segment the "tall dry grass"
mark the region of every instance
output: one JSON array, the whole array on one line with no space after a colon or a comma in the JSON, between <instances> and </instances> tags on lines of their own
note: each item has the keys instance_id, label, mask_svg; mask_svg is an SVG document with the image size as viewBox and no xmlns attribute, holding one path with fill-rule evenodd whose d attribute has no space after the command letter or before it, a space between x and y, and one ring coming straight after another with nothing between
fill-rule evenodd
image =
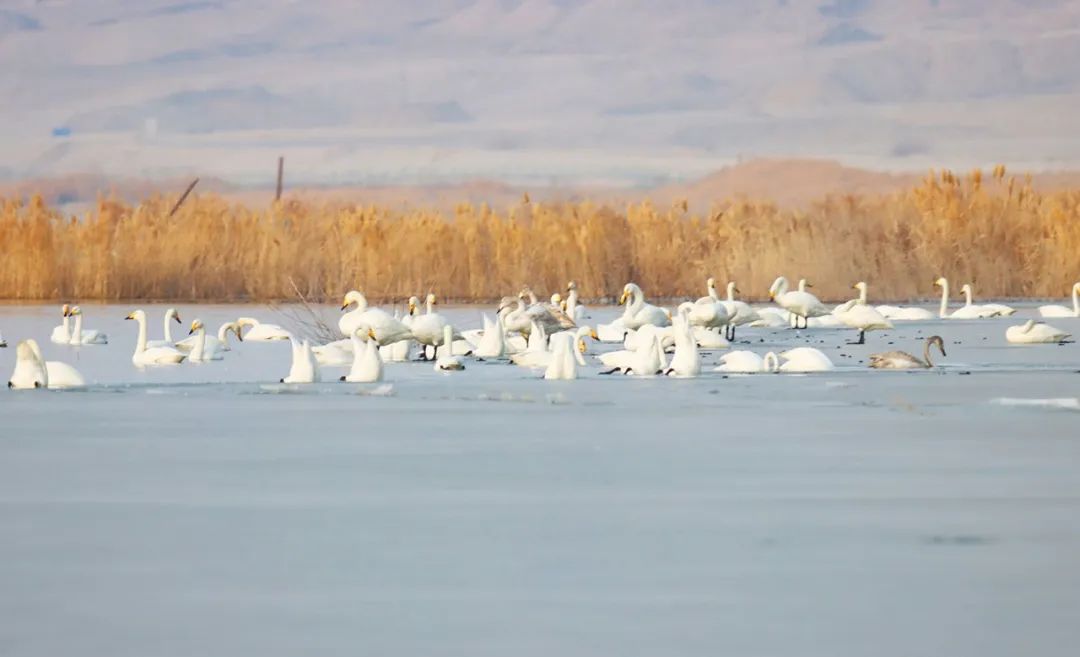
<instances>
[{"instance_id":1,"label":"tall dry grass","mask_svg":"<svg viewBox=\"0 0 1080 657\"><path fill-rule=\"evenodd\" d=\"M782 210L768 202L727 201L703 216L689 213L684 203L660 209L647 202L616 209L592 204L522 204L504 211L462 204L449 216L430 211L289 202L266 208L240 207L213 196L194 197L172 218L166 217L173 199L153 198L134 206L103 198L84 218L67 217L39 201L0 200L0 298L27 300L91 299L268 300L295 298L292 280L309 299L335 299L352 287L377 300L394 300L433 289L448 300L491 300L530 284L535 291L557 291L573 278L585 297L615 297L627 281L635 281L655 298L702 295L706 276L736 280L745 295L761 299L775 275L809 278L822 298L848 298L853 281L867 280L875 299L906 299L933 296L932 280L939 275L975 283L981 297L1061 296L1080 275L1080 191L1039 194L1026 182L1007 177L1000 166L989 176L976 171L961 179L950 172L932 173L919 186L904 193L880 197L829 197L802 211Z\"/></svg>"}]
</instances>

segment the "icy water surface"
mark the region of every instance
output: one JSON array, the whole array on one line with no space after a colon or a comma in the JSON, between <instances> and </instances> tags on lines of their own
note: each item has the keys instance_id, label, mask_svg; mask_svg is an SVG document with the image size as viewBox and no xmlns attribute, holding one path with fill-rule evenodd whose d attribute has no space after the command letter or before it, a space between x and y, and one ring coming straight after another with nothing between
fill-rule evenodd
<instances>
[{"instance_id":1,"label":"icy water surface","mask_svg":"<svg viewBox=\"0 0 1080 657\"><path fill-rule=\"evenodd\" d=\"M290 386L272 383L288 372L289 348L283 344L243 344L220 362L138 371L129 362L136 326L121 319L131 308L84 306L87 327L108 331L111 345L76 349L47 342L59 318L55 307L0 307L0 330L10 344L33 335L50 358L75 364L93 384L87 391L0 391L0 655L642 655L1074 655L1080 638L1080 354L1079 346L1008 346L1003 331L1023 319L917 323L871 337L868 347L847 347L853 331L740 330L741 347L762 352L811 342L842 367L827 374L731 376L711 372L718 355L706 354L706 375L696 380L601 377L595 364L576 382L549 382L512 365L470 362L465 373L440 375L424 363L388 364L386 384ZM908 373L865 370L867 353L898 348L920 353L922 336L943 334L949 354L941 371ZM265 308L180 307L184 329L198 315L211 327L240 314L280 320ZM465 328L480 324L477 309L445 310ZM151 307L150 338L160 337L162 307ZM13 368L14 348L0 350L0 376ZM1049 320L1080 334L1080 320Z\"/></svg>"}]
</instances>

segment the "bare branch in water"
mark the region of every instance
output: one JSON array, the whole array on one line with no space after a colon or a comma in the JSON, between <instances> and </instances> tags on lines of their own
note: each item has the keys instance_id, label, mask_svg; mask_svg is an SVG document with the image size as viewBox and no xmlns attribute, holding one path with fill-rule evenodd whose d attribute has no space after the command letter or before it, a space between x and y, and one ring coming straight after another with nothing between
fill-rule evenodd
<instances>
[{"instance_id":1,"label":"bare branch in water","mask_svg":"<svg viewBox=\"0 0 1080 657\"><path fill-rule=\"evenodd\" d=\"M340 331L325 318L325 314L311 304L290 276L288 281L296 296L297 303L284 306L276 303L269 305L270 309L284 318L287 325L295 334L316 344L325 344L342 338Z\"/></svg>"}]
</instances>

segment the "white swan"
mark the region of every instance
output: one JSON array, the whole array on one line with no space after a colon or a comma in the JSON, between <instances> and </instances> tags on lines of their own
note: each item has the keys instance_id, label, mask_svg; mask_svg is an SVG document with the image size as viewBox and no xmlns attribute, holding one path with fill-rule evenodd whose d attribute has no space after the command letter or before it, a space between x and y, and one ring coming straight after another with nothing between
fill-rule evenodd
<instances>
[{"instance_id":1,"label":"white swan","mask_svg":"<svg viewBox=\"0 0 1080 657\"><path fill-rule=\"evenodd\" d=\"M1080 282L1076 282L1072 287L1071 293L1073 308L1071 309L1063 305L1044 305L1039 307L1038 311L1041 316L1047 318L1065 318L1080 317Z\"/></svg>"},{"instance_id":2,"label":"white swan","mask_svg":"<svg viewBox=\"0 0 1080 657\"><path fill-rule=\"evenodd\" d=\"M1020 344L1061 343L1068 340L1072 335L1064 331L1035 320L1029 320L1022 325L1007 327L1006 332L1006 338L1009 343Z\"/></svg>"},{"instance_id":3,"label":"white swan","mask_svg":"<svg viewBox=\"0 0 1080 657\"><path fill-rule=\"evenodd\" d=\"M458 371L466 369L461 358L452 354L452 346L454 341L453 332L453 328L449 323L443 326L443 333L441 344L436 348L434 369L437 371Z\"/></svg>"},{"instance_id":4,"label":"white swan","mask_svg":"<svg viewBox=\"0 0 1080 657\"><path fill-rule=\"evenodd\" d=\"M990 311L996 312L997 316L1010 316L1016 312L1015 308L1004 304L996 303L988 303L986 304L982 304L981 307ZM973 285L968 282L962 289L967 297L969 305L971 302L971 298L974 296Z\"/></svg>"},{"instance_id":5,"label":"white swan","mask_svg":"<svg viewBox=\"0 0 1080 657\"><path fill-rule=\"evenodd\" d=\"M588 317L585 306L580 303L576 283L570 280L567 285L567 297L565 301L565 313L577 324L582 324Z\"/></svg>"},{"instance_id":6,"label":"white swan","mask_svg":"<svg viewBox=\"0 0 1080 657\"><path fill-rule=\"evenodd\" d=\"M187 338L176 343L175 347L179 350L189 354L189 360L195 361L200 360L222 360L225 352L231 350L228 343L228 333L233 333L241 343L244 339L241 334L241 325L237 322L225 322L219 327L216 337L205 335L205 327L201 320L196 320L202 333L201 337L195 331L194 322ZM191 355L201 340L202 344L203 358L197 358Z\"/></svg>"},{"instance_id":7,"label":"white swan","mask_svg":"<svg viewBox=\"0 0 1080 657\"><path fill-rule=\"evenodd\" d=\"M551 357L543 377L548 380L573 380L577 378L578 368L586 366L583 354L585 347L584 342L573 333L568 331L564 331L551 336L550 345Z\"/></svg>"},{"instance_id":8,"label":"white swan","mask_svg":"<svg viewBox=\"0 0 1080 657\"><path fill-rule=\"evenodd\" d=\"M341 308L343 312L356 303L356 308L342 315L338 324L343 335L350 336L354 334L357 328L363 329L363 334L367 335L367 329L372 329L375 333L378 344L382 346L413 338L412 334L407 326L399 319L395 319L392 315L381 309L369 307L366 297L357 290L352 290L345 295Z\"/></svg>"},{"instance_id":9,"label":"white swan","mask_svg":"<svg viewBox=\"0 0 1080 657\"><path fill-rule=\"evenodd\" d=\"M23 340L16 345L16 362L14 371L9 378L8 385L9 389L42 389L48 387L48 375L45 365L37 356L35 349L31 346L32 340Z\"/></svg>"},{"instance_id":10,"label":"white swan","mask_svg":"<svg viewBox=\"0 0 1080 657\"><path fill-rule=\"evenodd\" d=\"M487 314L482 315L483 329L482 334L473 352L477 357L487 359L500 359L505 357L507 353L506 337L500 320L492 321Z\"/></svg>"},{"instance_id":11,"label":"white swan","mask_svg":"<svg viewBox=\"0 0 1080 657\"><path fill-rule=\"evenodd\" d=\"M881 353L871 354L869 358L869 367L879 369L928 369L933 367L930 357L930 346L937 346L943 357L947 356L941 336L934 335L927 338L924 347L924 358L920 359L906 352L900 351L892 351Z\"/></svg>"},{"instance_id":12,"label":"white swan","mask_svg":"<svg viewBox=\"0 0 1080 657\"><path fill-rule=\"evenodd\" d=\"M721 364L714 371L730 373L751 373L774 372L779 371L779 363L777 355L773 352L769 352L763 357L751 351L740 350L727 353L721 356Z\"/></svg>"},{"instance_id":13,"label":"white swan","mask_svg":"<svg viewBox=\"0 0 1080 657\"><path fill-rule=\"evenodd\" d=\"M729 340L725 337L724 332L716 331L699 327L691 327L693 335L699 348L706 350L714 350L725 349L730 346Z\"/></svg>"},{"instance_id":14,"label":"white swan","mask_svg":"<svg viewBox=\"0 0 1080 657\"><path fill-rule=\"evenodd\" d=\"M243 337L244 341L253 342L283 341L290 339L290 333L282 327L276 324L268 323L264 323L254 318L246 317L240 317L237 322L243 330L246 326L247 330Z\"/></svg>"},{"instance_id":15,"label":"white swan","mask_svg":"<svg viewBox=\"0 0 1080 657\"><path fill-rule=\"evenodd\" d=\"M789 291L789 284L785 277L779 276L769 288L770 299L796 317L795 328L799 328L797 319L801 317L804 321L804 329L806 320L813 317L820 317L830 314L829 309L823 305L819 299L811 293L803 291Z\"/></svg>"},{"instance_id":16,"label":"white swan","mask_svg":"<svg viewBox=\"0 0 1080 657\"><path fill-rule=\"evenodd\" d=\"M86 345L103 345L108 343L108 338L106 334L98 330L86 329L82 329L83 314L79 306L72 306L69 311L69 316L75 317L74 325L71 335L70 344L75 346Z\"/></svg>"},{"instance_id":17,"label":"white swan","mask_svg":"<svg viewBox=\"0 0 1080 657\"><path fill-rule=\"evenodd\" d=\"M790 325L792 315L784 309L773 306L753 308L758 315L758 319L750 323L749 326L755 328L776 328L785 327Z\"/></svg>"},{"instance_id":18,"label":"white swan","mask_svg":"<svg viewBox=\"0 0 1080 657\"><path fill-rule=\"evenodd\" d=\"M697 342L688 315L688 310L681 306L679 312L673 319L673 328L675 343L675 352L664 374L685 378L693 378L699 376L701 369L701 360Z\"/></svg>"},{"instance_id":19,"label":"white swan","mask_svg":"<svg viewBox=\"0 0 1080 657\"><path fill-rule=\"evenodd\" d=\"M618 304L626 306L622 318L623 325L629 329L637 330L646 325L661 327L670 326L671 318L668 313L659 307L646 303L644 295L640 287L633 283L627 283L624 288Z\"/></svg>"},{"instance_id":20,"label":"white swan","mask_svg":"<svg viewBox=\"0 0 1080 657\"><path fill-rule=\"evenodd\" d=\"M934 319L934 314L930 311L926 309L917 307L907 307L888 305L879 305L874 308L881 316L888 320L905 321L922 321ZM862 305L867 305L867 291L868 287L865 282L861 281L854 285L854 288L859 290L858 303Z\"/></svg>"},{"instance_id":21,"label":"white swan","mask_svg":"<svg viewBox=\"0 0 1080 657\"><path fill-rule=\"evenodd\" d=\"M342 376L339 380L356 383L369 383L382 381L384 373L383 363L378 345L371 328L368 332L368 341L362 341L357 333L362 330L358 328L356 333L351 337L354 356L350 371L347 375Z\"/></svg>"},{"instance_id":22,"label":"white swan","mask_svg":"<svg viewBox=\"0 0 1080 657\"><path fill-rule=\"evenodd\" d=\"M859 337L857 341L851 344L865 344L865 335L867 331L893 329L894 327L892 323L871 306L859 304L857 298L840 305L833 312L845 326L859 330Z\"/></svg>"},{"instance_id":23,"label":"white swan","mask_svg":"<svg viewBox=\"0 0 1080 657\"><path fill-rule=\"evenodd\" d=\"M617 371L627 374L634 374L638 376L652 376L667 369L667 362L660 339L660 329L648 323L635 333L635 349L626 349L599 354L600 361L607 367L613 368L601 374L611 374Z\"/></svg>"},{"instance_id":24,"label":"white swan","mask_svg":"<svg viewBox=\"0 0 1080 657\"><path fill-rule=\"evenodd\" d=\"M616 343L623 342L629 329L625 325L621 315L608 324L597 324L596 329L600 341L607 343Z\"/></svg>"},{"instance_id":25,"label":"white swan","mask_svg":"<svg viewBox=\"0 0 1080 657\"><path fill-rule=\"evenodd\" d=\"M434 294L429 293L426 298L427 311L425 314L413 315L415 309L410 302L410 313L412 320L408 328L411 332L412 339L425 346L435 347L442 344L444 329L449 323L446 317L434 311L434 307L436 303L436 298Z\"/></svg>"},{"instance_id":26,"label":"white swan","mask_svg":"<svg viewBox=\"0 0 1080 657\"><path fill-rule=\"evenodd\" d=\"M86 385L85 379L77 369L66 363L58 361L46 361L36 340L31 339L26 341L33 352L36 360L44 366L46 386L51 389L60 389L82 387Z\"/></svg>"},{"instance_id":27,"label":"white swan","mask_svg":"<svg viewBox=\"0 0 1080 657\"><path fill-rule=\"evenodd\" d=\"M951 319L976 319L997 316L997 312L973 305L971 303L970 287L966 285L964 287L966 299L965 305L954 311L950 314L948 310L949 292L949 284L946 278L940 276L934 283L934 285L942 288L942 295L939 310L939 317Z\"/></svg>"},{"instance_id":28,"label":"white swan","mask_svg":"<svg viewBox=\"0 0 1080 657\"><path fill-rule=\"evenodd\" d=\"M280 380L281 383L302 384L319 382L321 377L318 365L313 355L310 343L306 340L298 342L296 338L290 333L288 337L291 349L291 362L289 374Z\"/></svg>"},{"instance_id":29,"label":"white swan","mask_svg":"<svg viewBox=\"0 0 1080 657\"><path fill-rule=\"evenodd\" d=\"M807 347L799 347L779 353L779 357L783 361L779 368L780 372L802 373L828 371L835 367L831 360L821 351L815 348Z\"/></svg>"},{"instance_id":30,"label":"white swan","mask_svg":"<svg viewBox=\"0 0 1080 657\"><path fill-rule=\"evenodd\" d=\"M163 332L164 340L151 340L146 343L146 348L166 347L175 348L174 342L171 331L171 322L174 321L178 324L182 323L179 313L175 308L168 308L163 317Z\"/></svg>"},{"instance_id":31,"label":"white swan","mask_svg":"<svg viewBox=\"0 0 1080 657\"><path fill-rule=\"evenodd\" d=\"M677 313L685 310L690 325L708 329L718 329L727 325L730 319L725 305L711 296L706 296L691 302L682 302L677 308Z\"/></svg>"},{"instance_id":32,"label":"white swan","mask_svg":"<svg viewBox=\"0 0 1080 657\"><path fill-rule=\"evenodd\" d=\"M747 303L735 299L735 294L739 292L734 281L728 281L726 289L727 299L719 299L724 305L730 317L726 336L727 340L735 340L735 326L749 325L762 319L759 313ZM716 296L715 279L710 278L707 283L711 295Z\"/></svg>"},{"instance_id":33,"label":"white swan","mask_svg":"<svg viewBox=\"0 0 1080 657\"><path fill-rule=\"evenodd\" d=\"M150 347L146 341L147 332L145 311L137 310L124 317L128 320L134 320L138 322L138 335L134 353L132 359L133 363L138 366L155 365L165 365L178 364L186 358L185 354L171 345Z\"/></svg>"},{"instance_id":34,"label":"white swan","mask_svg":"<svg viewBox=\"0 0 1080 657\"><path fill-rule=\"evenodd\" d=\"M50 338L53 343L62 344L69 344L71 340L70 317L70 304L63 304L62 309L62 324L53 328Z\"/></svg>"}]
</instances>

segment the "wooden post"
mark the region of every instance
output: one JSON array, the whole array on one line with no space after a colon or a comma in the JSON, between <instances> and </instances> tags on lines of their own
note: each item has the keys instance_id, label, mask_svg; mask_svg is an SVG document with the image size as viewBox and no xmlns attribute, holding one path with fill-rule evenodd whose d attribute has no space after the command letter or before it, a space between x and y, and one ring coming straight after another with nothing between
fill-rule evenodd
<instances>
[{"instance_id":1,"label":"wooden post","mask_svg":"<svg viewBox=\"0 0 1080 657\"><path fill-rule=\"evenodd\" d=\"M283 177L284 157L280 155L278 159L277 177L275 201L280 201L283 189Z\"/></svg>"},{"instance_id":2,"label":"wooden post","mask_svg":"<svg viewBox=\"0 0 1080 657\"><path fill-rule=\"evenodd\" d=\"M189 185L184 192L171 209L168 216L172 217L184 202L200 180L197 176Z\"/></svg>"}]
</instances>

